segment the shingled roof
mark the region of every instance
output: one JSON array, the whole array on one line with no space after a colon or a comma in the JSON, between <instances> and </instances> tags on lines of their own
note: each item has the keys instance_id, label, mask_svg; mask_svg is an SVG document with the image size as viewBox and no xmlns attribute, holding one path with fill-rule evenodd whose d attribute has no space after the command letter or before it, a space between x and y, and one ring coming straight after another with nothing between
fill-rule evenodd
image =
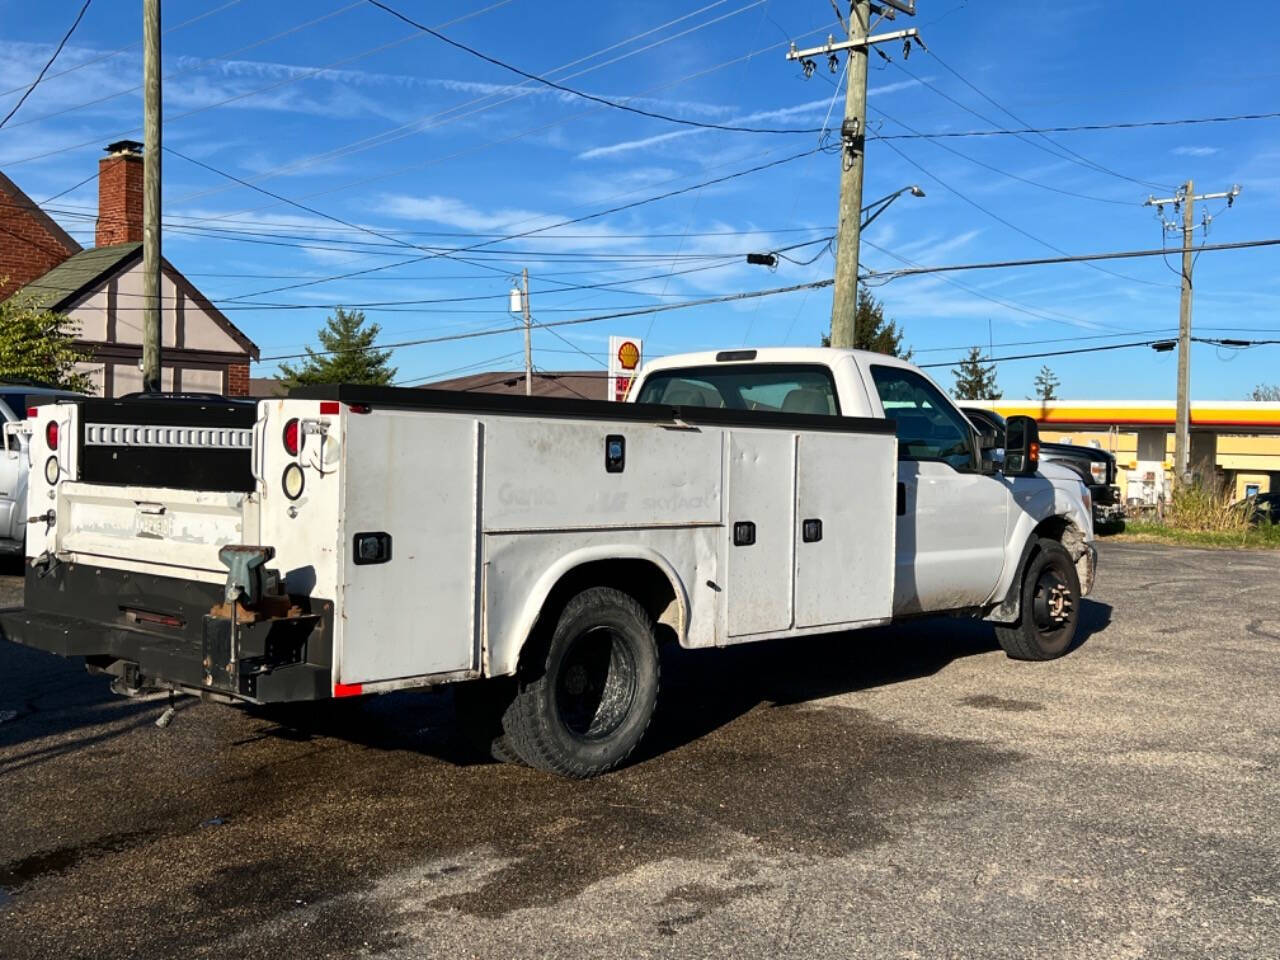
<instances>
[{"instance_id":1,"label":"shingled roof","mask_svg":"<svg viewBox=\"0 0 1280 960\"><path fill-rule=\"evenodd\" d=\"M45 274L16 291L13 296L28 294L40 299L45 308L54 311L60 310L81 293L93 287L124 265L141 256L142 244L136 242L87 249L75 254Z\"/></svg>"}]
</instances>

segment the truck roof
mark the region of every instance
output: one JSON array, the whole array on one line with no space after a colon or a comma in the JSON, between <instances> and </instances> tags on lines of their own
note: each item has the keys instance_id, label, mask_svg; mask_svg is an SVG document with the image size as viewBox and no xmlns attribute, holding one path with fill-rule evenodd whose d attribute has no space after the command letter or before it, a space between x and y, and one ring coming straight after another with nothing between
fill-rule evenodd
<instances>
[{"instance_id":1,"label":"truck roof","mask_svg":"<svg viewBox=\"0 0 1280 960\"><path fill-rule=\"evenodd\" d=\"M647 375L664 369L723 364L746 363L818 364L833 367L843 358L863 356L874 359L877 364L913 367L909 362L884 354L854 349L821 347L779 347L751 348L744 347L715 351L694 352L671 355L646 362L641 373Z\"/></svg>"}]
</instances>

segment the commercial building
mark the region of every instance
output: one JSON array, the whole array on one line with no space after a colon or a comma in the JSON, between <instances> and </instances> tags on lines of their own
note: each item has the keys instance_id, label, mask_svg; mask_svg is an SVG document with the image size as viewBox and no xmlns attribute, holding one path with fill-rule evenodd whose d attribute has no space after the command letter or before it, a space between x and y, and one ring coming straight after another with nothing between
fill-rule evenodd
<instances>
[{"instance_id":1,"label":"commercial building","mask_svg":"<svg viewBox=\"0 0 1280 960\"><path fill-rule=\"evenodd\" d=\"M1174 402L1071 401L1067 400L1039 401L998 400L966 403L993 409L1005 416L1026 415L1038 420L1042 440L1086 444L1115 453L1118 461L1119 483L1126 500L1152 503L1169 493L1172 479L1176 409ZM1239 498L1254 493L1280 491L1280 402L1234 401L1192 402L1190 460L1193 472L1203 477L1212 477Z\"/></svg>"}]
</instances>

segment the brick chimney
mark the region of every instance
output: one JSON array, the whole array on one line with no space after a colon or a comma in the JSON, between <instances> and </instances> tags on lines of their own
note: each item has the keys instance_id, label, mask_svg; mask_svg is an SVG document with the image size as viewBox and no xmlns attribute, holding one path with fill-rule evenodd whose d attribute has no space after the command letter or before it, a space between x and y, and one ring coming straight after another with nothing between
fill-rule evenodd
<instances>
[{"instance_id":1,"label":"brick chimney","mask_svg":"<svg viewBox=\"0 0 1280 960\"><path fill-rule=\"evenodd\" d=\"M124 140L110 144L106 149L108 156L99 160L99 211L96 230L96 247L143 241L144 162L141 142Z\"/></svg>"}]
</instances>

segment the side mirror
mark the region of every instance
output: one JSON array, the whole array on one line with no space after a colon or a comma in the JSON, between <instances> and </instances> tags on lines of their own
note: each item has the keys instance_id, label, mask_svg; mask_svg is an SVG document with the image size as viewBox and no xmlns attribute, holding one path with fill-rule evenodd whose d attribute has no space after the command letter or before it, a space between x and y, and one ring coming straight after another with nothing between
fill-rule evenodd
<instances>
[{"instance_id":1,"label":"side mirror","mask_svg":"<svg viewBox=\"0 0 1280 960\"><path fill-rule=\"evenodd\" d=\"M1004 465L1005 476L1032 476L1038 471L1040 446L1037 423L1033 418L1025 416L1013 416L1008 419L1006 427L1006 439Z\"/></svg>"},{"instance_id":2,"label":"side mirror","mask_svg":"<svg viewBox=\"0 0 1280 960\"><path fill-rule=\"evenodd\" d=\"M995 429L978 429L979 447L980 450L985 451L1001 449L1004 445L1003 439Z\"/></svg>"}]
</instances>

